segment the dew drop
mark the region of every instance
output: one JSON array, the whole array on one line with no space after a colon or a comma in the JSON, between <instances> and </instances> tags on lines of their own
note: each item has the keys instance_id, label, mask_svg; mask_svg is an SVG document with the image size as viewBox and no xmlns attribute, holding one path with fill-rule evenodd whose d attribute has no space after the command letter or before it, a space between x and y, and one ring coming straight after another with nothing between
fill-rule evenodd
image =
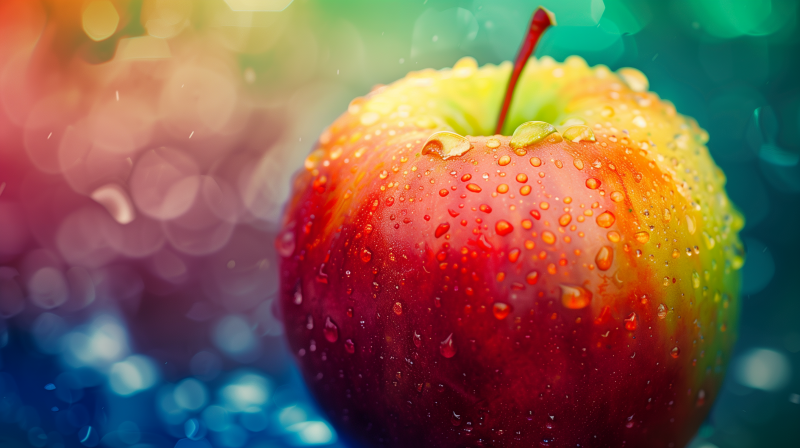
<instances>
[{"instance_id":1,"label":"dew drop","mask_svg":"<svg viewBox=\"0 0 800 448\"><path fill-rule=\"evenodd\" d=\"M326 319L325 325L323 329L323 332L326 339L329 342L333 343L337 341L339 336L339 330L337 326L329 316Z\"/></svg>"},{"instance_id":2,"label":"dew drop","mask_svg":"<svg viewBox=\"0 0 800 448\"><path fill-rule=\"evenodd\" d=\"M560 287L562 292L561 297L563 306L569 309L581 309L586 307L590 304L592 296L591 292L581 286L573 285L566 285L562 284Z\"/></svg>"},{"instance_id":3,"label":"dew drop","mask_svg":"<svg viewBox=\"0 0 800 448\"><path fill-rule=\"evenodd\" d=\"M614 223L616 218L614 214L610 211L606 211L597 216L596 221L597 225L604 228L610 228Z\"/></svg>"},{"instance_id":4,"label":"dew drop","mask_svg":"<svg viewBox=\"0 0 800 448\"><path fill-rule=\"evenodd\" d=\"M469 140L465 137L455 133L447 131L442 131L432 134L427 140L423 146L422 153L424 155L431 153L437 154L443 159L447 159L453 157L460 156L470 150L471 146Z\"/></svg>"},{"instance_id":5,"label":"dew drop","mask_svg":"<svg viewBox=\"0 0 800 448\"><path fill-rule=\"evenodd\" d=\"M401 315L403 311L402 306L403 305L399 302L395 302L395 303L393 306L393 311L397 316Z\"/></svg>"},{"instance_id":6,"label":"dew drop","mask_svg":"<svg viewBox=\"0 0 800 448\"><path fill-rule=\"evenodd\" d=\"M500 157L498 161L498 165L503 166L504 166L508 165L511 161L511 160L510 156L506 155L504 155Z\"/></svg>"},{"instance_id":7,"label":"dew drop","mask_svg":"<svg viewBox=\"0 0 800 448\"><path fill-rule=\"evenodd\" d=\"M492 208L489 206L485 204L481 204L478 209L482 212L487 213L487 214L492 212Z\"/></svg>"},{"instance_id":8,"label":"dew drop","mask_svg":"<svg viewBox=\"0 0 800 448\"><path fill-rule=\"evenodd\" d=\"M548 136L558 131L556 129L553 125L548 123L539 121L530 121L522 124L516 128L510 141L510 146L514 149L527 147L545 139Z\"/></svg>"},{"instance_id":9,"label":"dew drop","mask_svg":"<svg viewBox=\"0 0 800 448\"><path fill-rule=\"evenodd\" d=\"M511 306L507 304L499 302L495 302L493 306L493 313L495 318L499 320L503 320L508 316L511 311Z\"/></svg>"},{"instance_id":10,"label":"dew drop","mask_svg":"<svg viewBox=\"0 0 800 448\"><path fill-rule=\"evenodd\" d=\"M621 192L617 191L615 191L610 194L610 198L615 202L620 202L624 200L625 199L625 195Z\"/></svg>"},{"instance_id":11,"label":"dew drop","mask_svg":"<svg viewBox=\"0 0 800 448\"><path fill-rule=\"evenodd\" d=\"M455 348L453 337L453 333L449 334L440 344L439 348L440 354L444 357L449 359L456 355L457 351L456 346Z\"/></svg>"},{"instance_id":12,"label":"dew drop","mask_svg":"<svg viewBox=\"0 0 800 448\"><path fill-rule=\"evenodd\" d=\"M538 167L542 165L541 160L537 157L532 157L530 160L531 165L535 167Z\"/></svg>"},{"instance_id":13,"label":"dew drop","mask_svg":"<svg viewBox=\"0 0 800 448\"><path fill-rule=\"evenodd\" d=\"M443 223L439 225L435 231L435 237L438 238L445 234L450 228L450 224L448 223Z\"/></svg>"},{"instance_id":14,"label":"dew drop","mask_svg":"<svg viewBox=\"0 0 800 448\"><path fill-rule=\"evenodd\" d=\"M693 288L698 289L701 285L701 281L699 273L697 271L693 271L692 274L692 282Z\"/></svg>"},{"instance_id":15,"label":"dew drop","mask_svg":"<svg viewBox=\"0 0 800 448\"><path fill-rule=\"evenodd\" d=\"M439 195L442 197L446 197L449 193L450 192L446 189L442 189L439 191Z\"/></svg>"},{"instance_id":16,"label":"dew drop","mask_svg":"<svg viewBox=\"0 0 800 448\"><path fill-rule=\"evenodd\" d=\"M595 262L598 268L602 271L606 271L612 266L614 254L612 246L602 246L599 250L595 258Z\"/></svg>"},{"instance_id":17,"label":"dew drop","mask_svg":"<svg viewBox=\"0 0 800 448\"><path fill-rule=\"evenodd\" d=\"M421 347L422 343L422 336L416 331L414 331L413 336L413 341L414 345L418 348Z\"/></svg>"},{"instance_id":18,"label":"dew drop","mask_svg":"<svg viewBox=\"0 0 800 448\"><path fill-rule=\"evenodd\" d=\"M372 257L372 253L367 248L363 248L360 255L361 260L366 263L370 261Z\"/></svg>"},{"instance_id":19,"label":"dew drop","mask_svg":"<svg viewBox=\"0 0 800 448\"><path fill-rule=\"evenodd\" d=\"M468 174L464 174L461 178L462 183L463 182L467 182L467 181L471 180L472 176L471 174L467 173Z\"/></svg>"},{"instance_id":20,"label":"dew drop","mask_svg":"<svg viewBox=\"0 0 800 448\"><path fill-rule=\"evenodd\" d=\"M569 127L565 130L563 134L563 138L572 142L577 143L582 141L586 141L595 142L596 140L595 136L593 132L589 126L581 125L577 125Z\"/></svg>"},{"instance_id":21,"label":"dew drop","mask_svg":"<svg viewBox=\"0 0 800 448\"><path fill-rule=\"evenodd\" d=\"M586 180L585 184L587 188L594 190L598 188L601 184L601 183L598 179L592 178L590 178Z\"/></svg>"},{"instance_id":22,"label":"dew drop","mask_svg":"<svg viewBox=\"0 0 800 448\"><path fill-rule=\"evenodd\" d=\"M670 354L672 357L677 359L678 358L680 354L680 350L678 347L674 347L670 352Z\"/></svg>"},{"instance_id":23,"label":"dew drop","mask_svg":"<svg viewBox=\"0 0 800 448\"><path fill-rule=\"evenodd\" d=\"M514 228L510 223L504 220L499 220L495 226L495 230L497 234L501 236L505 236L512 232Z\"/></svg>"},{"instance_id":24,"label":"dew drop","mask_svg":"<svg viewBox=\"0 0 800 448\"><path fill-rule=\"evenodd\" d=\"M531 270L526 276L526 282L531 285L533 285L537 284L539 277L539 272L535 270Z\"/></svg>"},{"instance_id":25,"label":"dew drop","mask_svg":"<svg viewBox=\"0 0 800 448\"><path fill-rule=\"evenodd\" d=\"M641 244L644 244L648 242L650 238L650 234L649 233L645 231L641 231L634 234L634 239Z\"/></svg>"},{"instance_id":26,"label":"dew drop","mask_svg":"<svg viewBox=\"0 0 800 448\"><path fill-rule=\"evenodd\" d=\"M453 426L460 426L461 422L461 415L457 414L454 412L453 411L451 418L451 422Z\"/></svg>"},{"instance_id":27,"label":"dew drop","mask_svg":"<svg viewBox=\"0 0 800 448\"><path fill-rule=\"evenodd\" d=\"M285 258L289 257L293 255L296 247L294 231L292 230L285 230L280 236L276 238L275 243L276 249L281 256Z\"/></svg>"},{"instance_id":28,"label":"dew drop","mask_svg":"<svg viewBox=\"0 0 800 448\"><path fill-rule=\"evenodd\" d=\"M570 214L566 213L560 217L558 221L560 226L565 227L571 222L572 218Z\"/></svg>"},{"instance_id":29,"label":"dew drop","mask_svg":"<svg viewBox=\"0 0 800 448\"><path fill-rule=\"evenodd\" d=\"M486 143L486 146L491 149L495 149L499 147L500 146L500 142L496 139L491 138L493 139L488 139Z\"/></svg>"},{"instance_id":30,"label":"dew drop","mask_svg":"<svg viewBox=\"0 0 800 448\"><path fill-rule=\"evenodd\" d=\"M637 326L637 316L635 312L631 312L624 320L624 324L627 331L632 331L636 330Z\"/></svg>"},{"instance_id":31,"label":"dew drop","mask_svg":"<svg viewBox=\"0 0 800 448\"><path fill-rule=\"evenodd\" d=\"M657 309L657 315L659 319L665 319L667 315L667 309L665 305L660 303Z\"/></svg>"},{"instance_id":32,"label":"dew drop","mask_svg":"<svg viewBox=\"0 0 800 448\"><path fill-rule=\"evenodd\" d=\"M345 349L348 354L353 354L355 350L354 342L350 339L347 339L344 344Z\"/></svg>"},{"instance_id":33,"label":"dew drop","mask_svg":"<svg viewBox=\"0 0 800 448\"><path fill-rule=\"evenodd\" d=\"M556 235L549 231L543 231L541 236L543 241L547 244L553 245L556 241Z\"/></svg>"},{"instance_id":34,"label":"dew drop","mask_svg":"<svg viewBox=\"0 0 800 448\"><path fill-rule=\"evenodd\" d=\"M482 191L481 187L476 184L472 183L468 183L466 187L469 191L477 193Z\"/></svg>"},{"instance_id":35,"label":"dew drop","mask_svg":"<svg viewBox=\"0 0 800 448\"><path fill-rule=\"evenodd\" d=\"M527 175L523 173L519 173L516 177L517 182L521 183L525 183L528 181L528 177Z\"/></svg>"}]
</instances>

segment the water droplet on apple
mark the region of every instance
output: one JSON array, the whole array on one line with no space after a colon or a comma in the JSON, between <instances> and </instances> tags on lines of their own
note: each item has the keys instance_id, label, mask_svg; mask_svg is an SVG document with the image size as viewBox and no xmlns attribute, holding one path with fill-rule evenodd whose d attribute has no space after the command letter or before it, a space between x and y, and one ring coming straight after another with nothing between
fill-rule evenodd
<instances>
[{"instance_id":1,"label":"water droplet on apple","mask_svg":"<svg viewBox=\"0 0 800 448\"><path fill-rule=\"evenodd\" d=\"M367 248L363 248L360 255L361 260L366 263L370 261L372 256L372 253Z\"/></svg>"},{"instance_id":2,"label":"water droplet on apple","mask_svg":"<svg viewBox=\"0 0 800 448\"><path fill-rule=\"evenodd\" d=\"M355 350L354 342L350 339L347 339L344 343L344 345L345 349L348 354L353 354Z\"/></svg>"},{"instance_id":3,"label":"water droplet on apple","mask_svg":"<svg viewBox=\"0 0 800 448\"><path fill-rule=\"evenodd\" d=\"M424 155L432 153L436 154L445 160L452 157L456 157L462 155L471 149L471 144L467 138L455 133L447 131L441 131L435 133L429 137L423 146L422 153Z\"/></svg>"},{"instance_id":4,"label":"water droplet on apple","mask_svg":"<svg viewBox=\"0 0 800 448\"><path fill-rule=\"evenodd\" d=\"M487 214L492 212L492 208L489 206L485 204L481 204L478 209L482 212L487 213Z\"/></svg>"},{"instance_id":5,"label":"water droplet on apple","mask_svg":"<svg viewBox=\"0 0 800 448\"><path fill-rule=\"evenodd\" d=\"M592 296L592 293L583 287L576 285L568 285L560 284L561 292L562 292L561 297L563 306L570 309L580 309L584 308L590 304Z\"/></svg>"},{"instance_id":6,"label":"water droplet on apple","mask_svg":"<svg viewBox=\"0 0 800 448\"><path fill-rule=\"evenodd\" d=\"M450 224L448 223L443 223L439 225L435 231L435 237L438 238L445 234L450 228Z\"/></svg>"},{"instance_id":7,"label":"water droplet on apple","mask_svg":"<svg viewBox=\"0 0 800 448\"><path fill-rule=\"evenodd\" d=\"M535 285L538 281L539 277L539 272L535 270L531 270L526 276L526 282L531 285Z\"/></svg>"},{"instance_id":8,"label":"water droplet on apple","mask_svg":"<svg viewBox=\"0 0 800 448\"><path fill-rule=\"evenodd\" d=\"M511 160L510 156L506 155L504 155L500 157L498 161L498 165L503 166L504 166L508 165L511 161Z\"/></svg>"},{"instance_id":9,"label":"water droplet on apple","mask_svg":"<svg viewBox=\"0 0 800 448\"><path fill-rule=\"evenodd\" d=\"M625 195L621 192L617 191L615 191L610 194L610 198L615 202L620 202L624 200L625 199Z\"/></svg>"},{"instance_id":10,"label":"water droplet on apple","mask_svg":"<svg viewBox=\"0 0 800 448\"><path fill-rule=\"evenodd\" d=\"M657 309L657 314L659 319L665 319L667 315L667 309L665 305L660 303Z\"/></svg>"},{"instance_id":11,"label":"water droplet on apple","mask_svg":"<svg viewBox=\"0 0 800 448\"><path fill-rule=\"evenodd\" d=\"M649 233L645 231L641 231L634 234L634 239L641 244L644 244L648 242L650 238L650 234Z\"/></svg>"},{"instance_id":12,"label":"water droplet on apple","mask_svg":"<svg viewBox=\"0 0 800 448\"><path fill-rule=\"evenodd\" d=\"M550 135L557 132L556 128L549 123L538 121L530 121L522 124L516 128L510 141L510 145L512 149L525 148L543 140Z\"/></svg>"},{"instance_id":13,"label":"water droplet on apple","mask_svg":"<svg viewBox=\"0 0 800 448\"><path fill-rule=\"evenodd\" d=\"M451 418L451 422L453 426L460 426L461 422L461 415L457 414L454 412L453 411Z\"/></svg>"},{"instance_id":14,"label":"water droplet on apple","mask_svg":"<svg viewBox=\"0 0 800 448\"><path fill-rule=\"evenodd\" d=\"M566 129L562 135L564 139L576 143L583 141L595 142L596 140L595 136L593 132L589 126L581 125L576 125L570 127ZM577 169L582 169L582 161L581 163L581 167ZM576 168L578 167L576 164Z\"/></svg>"},{"instance_id":15,"label":"water droplet on apple","mask_svg":"<svg viewBox=\"0 0 800 448\"><path fill-rule=\"evenodd\" d=\"M469 191L477 193L482 191L481 187L476 184L472 183L468 183L466 187Z\"/></svg>"},{"instance_id":16,"label":"water droplet on apple","mask_svg":"<svg viewBox=\"0 0 800 448\"><path fill-rule=\"evenodd\" d=\"M293 255L296 247L295 238L293 229L289 229L284 231L276 238L275 243L276 250L278 251L279 255L285 258L289 257Z\"/></svg>"},{"instance_id":17,"label":"water droplet on apple","mask_svg":"<svg viewBox=\"0 0 800 448\"><path fill-rule=\"evenodd\" d=\"M598 189L602 182L597 179L593 178L588 178L585 183L586 187L593 190Z\"/></svg>"},{"instance_id":18,"label":"water droplet on apple","mask_svg":"<svg viewBox=\"0 0 800 448\"><path fill-rule=\"evenodd\" d=\"M414 331L413 336L413 341L414 345L418 348L421 347L422 343L422 336L416 331Z\"/></svg>"},{"instance_id":19,"label":"water droplet on apple","mask_svg":"<svg viewBox=\"0 0 800 448\"><path fill-rule=\"evenodd\" d=\"M598 268L603 271L607 270L612 266L614 254L612 246L602 246L596 255L595 262Z\"/></svg>"},{"instance_id":20,"label":"water droplet on apple","mask_svg":"<svg viewBox=\"0 0 800 448\"><path fill-rule=\"evenodd\" d=\"M631 312L625 319L624 317L624 323L626 330L631 331L632 331L636 330L637 326L637 316L635 312Z\"/></svg>"},{"instance_id":21,"label":"water droplet on apple","mask_svg":"<svg viewBox=\"0 0 800 448\"><path fill-rule=\"evenodd\" d=\"M338 327L329 316L326 319L325 325L323 331L325 337L328 342L335 343L338 339L339 335L339 331Z\"/></svg>"},{"instance_id":22,"label":"water droplet on apple","mask_svg":"<svg viewBox=\"0 0 800 448\"><path fill-rule=\"evenodd\" d=\"M572 218L570 214L566 213L560 217L558 221L560 226L565 227L571 222Z\"/></svg>"},{"instance_id":23,"label":"water droplet on apple","mask_svg":"<svg viewBox=\"0 0 800 448\"><path fill-rule=\"evenodd\" d=\"M454 344L453 333L449 334L440 344L439 350L441 355L446 358L451 358L456 355L457 349Z\"/></svg>"},{"instance_id":24,"label":"water droplet on apple","mask_svg":"<svg viewBox=\"0 0 800 448\"><path fill-rule=\"evenodd\" d=\"M439 195L442 197L446 197L449 193L450 192L446 189L442 189L439 191Z\"/></svg>"},{"instance_id":25,"label":"water droplet on apple","mask_svg":"<svg viewBox=\"0 0 800 448\"><path fill-rule=\"evenodd\" d=\"M608 228L612 226L616 219L615 215L611 211L606 211L597 216L596 221L597 225L604 228Z\"/></svg>"},{"instance_id":26,"label":"water droplet on apple","mask_svg":"<svg viewBox=\"0 0 800 448\"><path fill-rule=\"evenodd\" d=\"M551 245L555 243L556 242L556 238L555 234L549 231L543 231L541 236L543 241L547 244Z\"/></svg>"},{"instance_id":27,"label":"water droplet on apple","mask_svg":"<svg viewBox=\"0 0 800 448\"><path fill-rule=\"evenodd\" d=\"M680 354L680 350L678 347L674 347L670 352L670 354L672 357L677 359L678 358Z\"/></svg>"},{"instance_id":28,"label":"water droplet on apple","mask_svg":"<svg viewBox=\"0 0 800 448\"><path fill-rule=\"evenodd\" d=\"M493 313L495 318L499 320L505 319L511 311L511 306L507 304L499 302L495 302L493 306Z\"/></svg>"},{"instance_id":29,"label":"water droplet on apple","mask_svg":"<svg viewBox=\"0 0 800 448\"><path fill-rule=\"evenodd\" d=\"M618 69L617 73L628 86L632 90L636 92L644 92L648 90L649 84L646 76L640 71L634 68L626 67Z\"/></svg>"},{"instance_id":30,"label":"water droplet on apple","mask_svg":"<svg viewBox=\"0 0 800 448\"><path fill-rule=\"evenodd\" d=\"M395 302L395 303L393 306L393 311L397 316L401 315L403 311L402 308L402 304L399 302Z\"/></svg>"},{"instance_id":31,"label":"water droplet on apple","mask_svg":"<svg viewBox=\"0 0 800 448\"><path fill-rule=\"evenodd\" d=\"M505 236L512 232L514 228L510 223L504 220L499 220L495 226L496 233L501 236Z\"/></svg>"}]
</instances>

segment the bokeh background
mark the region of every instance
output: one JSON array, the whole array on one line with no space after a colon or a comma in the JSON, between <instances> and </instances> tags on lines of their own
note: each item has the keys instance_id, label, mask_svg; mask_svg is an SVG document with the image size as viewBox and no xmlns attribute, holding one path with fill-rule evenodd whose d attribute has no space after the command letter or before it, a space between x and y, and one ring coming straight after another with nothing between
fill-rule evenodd
<instances>
[{"instance_id":1,"label":"bokeh background","mask_svg":"<svg viewBox=\"0 0 800 448\"><path fill-rule=\"evenodd\" d=\"M307 394L288 353L276 315L277 263L273 242L292 173L299 168L318 134L356 97L417 69L449 67L462 56L474 56L481 65L514 58L532 11L540 4L554 11L560 25L545 34L536 53L562 60L573 53L613 69L631 65L649 76L651 89L697 120L710 134L709 149L727 176L729 196L746 214L743 318L740 339L720 398L692 448L800 446L800 307L797 274L800 264L800 32L797 0L86 0L0 0L0 447L232 447L343 446Z\"/></svg>"}]
</instances>

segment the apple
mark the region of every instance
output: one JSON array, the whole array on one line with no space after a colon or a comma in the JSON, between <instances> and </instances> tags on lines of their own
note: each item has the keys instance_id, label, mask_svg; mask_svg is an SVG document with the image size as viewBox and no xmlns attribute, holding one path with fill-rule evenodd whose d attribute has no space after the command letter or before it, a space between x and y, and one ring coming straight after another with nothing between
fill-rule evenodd
<instances>
[{"instance_id":1,"label":"apple","mask_svg":"<svg viewBox=\"0 0 800 448\"><path fill-rule=\"evenodd\" d=\"M743 249L737 235L744 221L724 192L725 177L704 146L709 136L692 119L678 114L673 105L648 91L647 78L637 70L590 67L578 56L559 63L547 57L525 61L552 18L540 8L514 68L510 63L480 67L470 58L461 59L452 69L419 71L356 100L322 135L296 179L276 247L281 256L281 308L288 338L308 385L337 429L348 439L370 446L403 447L685 447L706 416L720 386L736 334Z\"/></svg>"}]
</instances>

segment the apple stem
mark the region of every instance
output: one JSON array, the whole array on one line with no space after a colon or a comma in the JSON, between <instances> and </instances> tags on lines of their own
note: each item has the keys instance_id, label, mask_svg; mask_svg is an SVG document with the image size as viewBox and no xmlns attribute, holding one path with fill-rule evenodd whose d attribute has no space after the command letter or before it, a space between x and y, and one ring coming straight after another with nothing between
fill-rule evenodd
<instances>
[{"instance_id":1,"label":"apple stem","mask_svg":"<svg viewBox=\"0 0 800 448\"><path fill-rule=\"evenodd\" d=\"M534 13L531 20L528 31L517 56L507 87L501 110L499 115L495 132L497 134L501 134L519 77L527 61L533 52L541 36L548 27L556 24L554 16L549 11L540 6Z\"/></svg>"}]
</instances>

